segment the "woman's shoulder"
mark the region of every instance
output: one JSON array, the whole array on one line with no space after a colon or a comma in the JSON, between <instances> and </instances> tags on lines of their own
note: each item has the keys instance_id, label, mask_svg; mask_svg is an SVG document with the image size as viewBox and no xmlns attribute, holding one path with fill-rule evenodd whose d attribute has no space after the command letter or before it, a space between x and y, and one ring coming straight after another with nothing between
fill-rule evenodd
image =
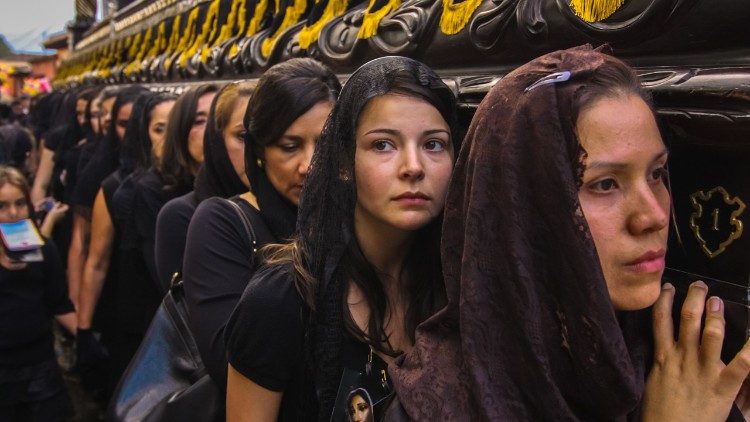
<instances>
[{"instance_id":1,"label":"woman's shoulder","mask_svg":"<svg viewBox=\"0 0 750 422\"><path fill-rule=\"evenodd\" d=\"M296 287L296 277L291 264L281 263L283 264L264 265L255 273L246 287L235 311L235 316L239 319L255 319L260 318L268 320L275 319L278 324L285 325L293 325L296 329L301 321L300 317L303 312L303 302Z\"/></svg>"},{"instance_id":2,"label":"woman's shoulder","mask_svg":"<svg viewBox=\"0 0 750 422\"><path fill-rule=\"evenodd\" d=\"M164 205L160 211L159 216L169 221L175 218L181 218L185 217L189 220L195 212L198 205L194 192L191 191L187 194L181 196L170 200Z\"/></svg>"}]
</instances>

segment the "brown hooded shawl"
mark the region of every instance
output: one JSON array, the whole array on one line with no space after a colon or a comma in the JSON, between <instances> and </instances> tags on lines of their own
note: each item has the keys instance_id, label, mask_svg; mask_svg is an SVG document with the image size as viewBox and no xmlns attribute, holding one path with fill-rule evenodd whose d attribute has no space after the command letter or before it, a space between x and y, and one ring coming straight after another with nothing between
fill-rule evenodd
<instances>
[{"instance_id":1,"label":"brown hooded shawl","mask_svg":"<svg viewBox=\"0 0 750 422\"><path fill-rule=\"evenodd\" d=\"M419 327L414 349L390 369L403 408L414 420L613 420L633 416L641 400L650 341L649 312L614 313L593 242L578 200L582 151L574 135L570 109L576 91L586 85L599 66L612 57L586 46L544 55L507 75L488 94L478 108L457 161L446 204L442 243L442 259L449 305ZM570 79L553 83L538 83L567 70Z\"/></svg>"}]
</instances>

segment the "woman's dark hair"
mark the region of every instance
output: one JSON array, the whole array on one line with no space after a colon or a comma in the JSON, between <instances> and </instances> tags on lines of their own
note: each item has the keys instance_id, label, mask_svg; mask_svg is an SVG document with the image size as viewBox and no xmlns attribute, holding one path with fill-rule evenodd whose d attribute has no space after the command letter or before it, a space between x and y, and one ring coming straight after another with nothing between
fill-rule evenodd
<instances>
[{"instance_id":1,"label":"woman's dark hair","mask_svg":"<svg viewBox=\"0 0 750 422\"><path fill-rule=\"evenodd\" d=\"M167 127L165 141L163 147L162 158L158 164L157 169L163 181L165 190L173 190L188 186L192 186L194 175L201 165L190 155L188 147L188 137L196 118L196 111L199 99L206 94L218 92L218 86L209 84L194 88L181 95L177 100L171 111Z\"/></svg>"},{"instance_id":2,"label":"woman's dark hair","mask_svg":"<svg viewBox=\"0 0 750 422\"><path fill-rule=\"evenodd\" d=\"M588 82L575 92L571 106L571 117L574 128L580 114L599 100L607 98L620 98L633 95L642 99L653 110L653 102L650 92L644 89L639 78L634 70L620 59L607 55L603 63L592 76Z\"/></svg>"},{"instance_id":3,"label":"woman's dark hair","mask_svg":"<svg viewBox=\"0 0 750 422\"><path fill-rule=\"evenodd\" d=\"M63 98L63 93L60 91L54 91L50 93L43 94L36 99L30 110L29 119L29 124L33 132L36 139L42 139L50 129L55 116Z\"/></svg>"},{"instance_id":4,"label":"woman's dark hair","mask_svg":"<svg viewBox=\"0 0 750 422\"><path fill-rule=\"evenodd\" d=\"M241 99L248 99L252 96L254 85L247 82L236 82L225 85L217 94L212 103L208 118L208 124L204 135L203 144L204 162L195 178L194 189L196 199L200 202L210 197L217 196L227 198L246 192L248 189L232 165L226 147L223 132L228 124L233 111L237 108Z\"/></svg>"},{"instance_id":5,"label":"woman's dark hair","mask_svg":"<svg viewBox=\"0 0 750 422\"><path fill-rule=\"evenodd\" d=\"M440 257L440 238L442 223L442 214L416 232L412 248L407 254L405 263L409 276L404 290L409 294L405 325L409 339L413 342L417 326L445 304L446 298L442 282L443 278ZM343 312L345 325L349 331L362 341L370 344L381 352L395 356L399 351L392 349L385 331L386 314L388 305L386 294L381 279L388 276L377 269L367 260L356 241L350 241L339 266L345 270L344 279L351 280L362 292L370 308L367 333L360 329L348 311ZM451 129L451 144L457 157L460 139L457 139L456 103L454 98L440 97L437 92L421 84L410 74L404 72L394 74L388 93L407 96L423 100L436 108ZM347 309L346 294L341 298L343 309Z\"/></svg>"},{"instance_id":6,"label":"woman's dark hair","mask_svg":"<svg viewBox=\"0 0 750 422\"><path fill-rule=\"evenodd\" d=\"M258 201L261 216L277 239L288 239L294 235L297 216L297 207L281 195L271 183L262 164L266 147L277 142L292 123L320 102L335 102L342 86L332 71L317 61L307 58L296 58L273 66L262 75L249 102L244 119L244 124L247 129L244 155L246 172L253 192Z\"/></svg>"},{"instance_id":7,"label":"woman's dark hair","mask_svg":"<svg viewBox=\"0 0 750 422\"><path fill-rule=\"evenodd\" d=\"M123 143L123 149L120 157L121 161L120 169L123 174L128 174L134 171L140 171L148 169L152 164L152 147L148 129L151 121L153 109L158 105L167 101L175 101L176 95L166 92L161 93L150 93L142 95L134 104L131 116L125 134L125 139Z\"/></svg>"},{"instance_id":8,"label":"woman's dark hair","mask_svg":"<svg viewBox=\"0 0 750 422\"><path fill-rule=\"evenodd\" d=\"M135 102L139 96L149 92L148 90L140 86L133 86L117 90L116 99L111 112L112 119L106 135L101 138L97 143L95 152L81 173L76 185L74 202L79 213L88 216L100 187L101 182L109 175L117 169L120 163L121 141L117 139L117 134L115 130L117 115L122 107Z\"/></svg>"},{"instance_id":9,"label":"woman's dark hair","mask_svg":"<svg viewBox=\"0 0 750 422\"><path fill-rule=\"evenodd\" d=\"M260 79L247 108L245 119L248 132L247 137L251 142L253 151L257 157L263 157L264 148L278 141L292 123L318 103L324 101L334 102L342 86L335 75L325 66L315 60L307 58L296 58L274 66L264 73ZM246 147L246 157L248 152Z\"/></svg>"},{"instance_id":10,"label":"woman's dark hair","mask_svg":"<svg viewBox=\"0 0 750 422\"><path fill-rule=\"evenodd\" d=\"M52 125L45 136L46 145L44 146L48 149L54 150L58 153L70 148L83 138L84 134L83 129L77 120L76 111L76 104L78 100L78 92L73 89L65 93L56 112Z\"/></svg>"},{"instance_id":11,"label":"woman's dark hair","mask_svg":"<svg viewBox=\"0 0 750 422\"><path fill-rule=\"evenodd\" d=\"M0 126L0 165L5 165L15 167L26 175L25 161L32 150L34 145L33 137L30 132L20 126L11 124Z\"/></svg>"},{"instance_id":12,"label":"woman's dark hair","mask_svg":"<svg viewBox=\"0 0 750 422\"><path fill-rule=\"evenodd\" d=\"M92 115L91 114L91 108L92 104L99 94L102 88L97 87L95 88L89 88L82 91L78 94L77 100L82 100L86 101L85 114L85 122L82 126L83 135L89 141L94 141L95 134L92 127L91 122Z\"/></svg>"},{"instance_id":13,"label":"woman's dark hair","mask_svg":"<svg viewBox=\"0 0 750 422\"><path fill-rule=\"evenodd\" d=\"M341 374L346 331L384 354L392 355L397 352L389 342L383 327L388 311L381 273L365 258L356 239L354 217L357 201L355 173L356 128L362 112L371 99L390 93L413 96L435 105L450 129L452 148L457 151L461 141L455 95L434 71L423 64L405 57L383 57L369 62L358 69L347 81L325 125L315 150L300 201L298 221L298 238L279 252L282 261L294 269L296 287L311 312L304 349L306 366L312 372L319 405L319 419L325 419L333 408ZM399 289L408 295L403 329L412 340L417 325L432 315L445 303L445 291L440 261L439 236L443 217L439 216L415 233L411 250L406 253L404 267L405 280L399 280ZM353 321L345 299L349 281L361 288L370 309L366 334Z\"/></svg>"}]
</instances>

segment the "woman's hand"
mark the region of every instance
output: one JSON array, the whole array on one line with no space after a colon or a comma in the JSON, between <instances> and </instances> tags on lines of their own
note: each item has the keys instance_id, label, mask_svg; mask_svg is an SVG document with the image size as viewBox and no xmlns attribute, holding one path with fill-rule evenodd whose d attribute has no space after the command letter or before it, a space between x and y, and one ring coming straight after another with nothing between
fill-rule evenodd
<instances>
[{"instance_id":1,"label":"woman's hand","mask_svg":"<svg viewBox=\"0 0 750 422\"><path fill-rule=\"evenodd\" d=\"M750 342L748 342L729 364L725 366L720 357L725 330L724 303L717 297L711 297L706 301L707 287L704 282L698 281L691 285L682 308L678 340L674 341L672 308L675 292L674 287L668 283L663 286L660 296L653 308L653 321L655 341L654 365L648 377L644 396L643 417L644 421L657 420L725 421L742 385L750 370ZM701 335L701 324L705 309L705 327Z\"/></svg>"},{"instance_id":2,"label":"woman's hand","mask_svg":"<svg viewBox=\"0 0 750 422\"><path fill-rule=\"evenodd\" d=\"M56 201L53 207L49 210L45 219L51 219L53 225L60 221L68 210L69 206L66 204Z\"/></svg>"}]
</instances>

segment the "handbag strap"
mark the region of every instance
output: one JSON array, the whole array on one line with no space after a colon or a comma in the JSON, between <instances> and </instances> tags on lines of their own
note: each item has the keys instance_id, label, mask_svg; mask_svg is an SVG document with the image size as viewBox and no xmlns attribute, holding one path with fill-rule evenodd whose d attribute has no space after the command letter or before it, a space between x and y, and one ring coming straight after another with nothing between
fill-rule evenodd
<instances>
[{"instance_id":1,"label":"handbag strap","mask_svg":"<svg viewBox=\"0 0 750 422\"><path fill-rule=\"evenodd\" d=\"M254 266L255 262L255 258L257 251L257 238L255 232L251 223L247 215L241 208L237 201L242 200L238 196L236 201L232 198L228 199L224 199L231 205L238 215L245 229L247 237L251 243L252 250L251 261L251 266Z\"/></svg>"},{"instance_id":2,"label":"handbag strap","mask_svg":"<svg viewBox=\"0 0 750 422\"><path fill-rule=\"evenodd\" d=\"M255 258L257 251L257 238L252 225L246 213L241 208L239 204L232 198L228 199L224 199L235 211L238 215L245 230L247 236L252 245L251 266L254 266L255 262ZM180 269L174 273L170 282L169 290L172 292L173 296L179 297L182 291L182 286L183 282L182 271ZM238 201L243 200L238 197L236 197ZM180 268L182 268L182 262L180 262Z\"/></svg>"}]
</instances>

